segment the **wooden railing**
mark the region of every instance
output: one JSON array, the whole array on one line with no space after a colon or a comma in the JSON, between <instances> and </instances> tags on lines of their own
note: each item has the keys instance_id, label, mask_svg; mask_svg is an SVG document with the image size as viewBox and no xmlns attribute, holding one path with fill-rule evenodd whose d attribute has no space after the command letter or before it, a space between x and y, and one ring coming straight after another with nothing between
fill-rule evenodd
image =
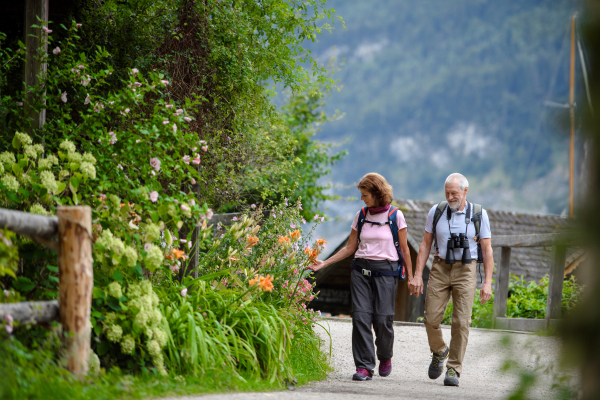
<instances>
[{"instance_id":1,"label":"wooden railing","mask_svg":"<svg viewBox=\"0 0 600 400\"><path fill-rule=\"evenodd\" d=\"M492 247L501 247L501 255L497 270L493 310L493 326L497 329L503 329L533 332L555 327L561 316L561 307L566 255L567 247L576 245L579 241L574 232L557 234L541 234L519 235L496 236L492 238ZM552 246L552 261L549 274L548 294L545 319L513 318L506 318L509 282L509 271L511 252L512 247L539 247L542 246Z\"/></svg>"},{"instance_id":2,"label":"wooden railing","mask_svg":"<svg viewBox=\"0 0 600 400\"><path fill-rule=\"evenodd\" d=\"M38 322L60 321L63 328L68 360L67 369L76 375L87 375L90 348L91 328L90 317L93 286L92 251L91 208L87 206L76 206L72 207L59 207L55 218L0 208L0 227L40 242L58 253L59 301L24 302L9 304L0 304L0 318L8 314L15 320L25 323L34 320Z\"/></svg>"}]
</instances>

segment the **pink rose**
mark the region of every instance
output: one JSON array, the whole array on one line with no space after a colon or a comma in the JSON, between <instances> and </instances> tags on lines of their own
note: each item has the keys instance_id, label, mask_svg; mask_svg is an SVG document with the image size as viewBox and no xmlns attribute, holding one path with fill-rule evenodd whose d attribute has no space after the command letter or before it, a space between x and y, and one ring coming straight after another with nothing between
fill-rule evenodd
<instances>
[{"instance_id":1,"label":"pink rose","mask_svg":"<svg viewBox=\"0 0 600 400\"><path fill-rule=\"evenodd\" d=\"M173 104L167 104L166 107L167 108L169 109L173 107Z\"/></svg>"},{"instance_id":2,"label":"pink rose","mask_svg":"<svg viewBox=\"0 0 600 400\"><path fill-rule=\"evenodd\" d=\"M199 155L197 154L196 153L195 157L192 162L197 165L200 164L201 160Z\"/></svg>"},{"instance_id":3,"label":"pink rose","mask_svg":"<svg viewBox=\"0 0 600 400\"><path fill-rule=\"evenodd\" d=\"M132 74L136 74L140 71L136 68L133 68L132 70Z\"/></svg>"},{"instance_id":4,"label":"pink rose","mask_svg":"<svg viewBox=\"0 0 600 400\"><path fill-rule=\"evenodd\" d=\"M161 166L161 162L158 158L154 157L150 159L150 164L154 169L155 171L159 171Z\"/></svg>"},{"instance_id":5,"label":"pink rose","mask_svg":"<svg viewBox=\"0 0 600 400\"><path fill-rule=\"evenodd\" d=\"M190 161L190 157L189 155L185 155L183 158L183 162L189 165Z\"/></svg>"},{"instance_id":6,"label":"pink rose","mask_svg":"<svg viewBox=\"0 0 600 400\"><path fill-rule=\"evenodd\" d=\"M56 55L60 53L61 51L60 47L57 46L52 52Z\"/></svg>"},{"instance_id":7,"label":"pink rose","mask_svg":"<svg viewBox=\"0 0 600 400\"><path fill-rule=\"evenodd\" d=\"M207 151L208 147L206 146L202 146L201 148L205 153Z\"/></svg>"},{"instance_id":8,"label":"pink rose","mask_svg":"<svg viewBox=\"0 0 600 400\"><path fill-rule=\"evenodd\" d=\"M171 121L166 120L162 122L164 124L162 125L166 125Z\"/></svg>"},{"instance_id":9,"label":"pink rose","mask_svg":"<svg viewBox=\"0 0 600 400\"><path fill-rule=\"evenodd\" d=\"M159 195L157 191L153 191L149 193L150 200L153 202L156 202L158 198Z\"/></svg>"}]
</instances>

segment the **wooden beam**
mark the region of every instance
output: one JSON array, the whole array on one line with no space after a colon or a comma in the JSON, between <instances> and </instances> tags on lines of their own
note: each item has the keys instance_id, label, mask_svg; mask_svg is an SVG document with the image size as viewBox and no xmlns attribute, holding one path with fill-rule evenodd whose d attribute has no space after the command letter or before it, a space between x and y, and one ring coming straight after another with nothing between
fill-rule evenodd
<instances>
[{"instance_id":1,"label":"wooden beam","mask_svg":"<svg viewBox=\"0 0 600 400\"><path fill-rule=\"evenodd\" d=\"M496 284L494 296L493 315L494 325L497 318L506 317L509 279L509 270L511 251L511 247L502 247L501 257L496 279Z\"/></svg>"},{"instance_id":2,"label":"wooden beam","mask_svg":"<svg viewBox=\"0 0 600 400\"><path fill-rule=\"evenodd\" d=\"M39 51L42 44L41 37L46 34L39 28L32 28L32 25L40 26L40 20L47 23L49 18L49 0L26 0L25 20L24 31L24 41L26 48L26 52L24 74L23 80L24 84L24 89L39 84L38 76L41 73L45 74L47 70L47 64L41 62L42 56L47 54L47 42L44 46L41 54ZM26 98L24 104L26 116L31 120L31 126L27 131L30 135L35 130L40 129L45 122L46 110L36 111L32 106L36 99L30 94L26 94Z\"/></svg>"},{"instance_id":3,"label":"wooden beam","mask_svg":"<svg viewBox=\"0 0 600 400\"><path fill-rule=\"evenodd\" d=\"M40 323L55 321L59 319L59 306L58 301L48 301L26 302L0 304L0 318L5 315L11 315L15 321L18 321L22 323L32 322L34 321Z\"/></svg>"},{"instance_id":4,"label":"wooden beam","mask_svg":"<svg viewBox=\"0 0 600 400\"><path fill-rule=\"evenodd\" d=\"M522 235L506 235L494 236L492 239L492 243L493 247L529 247L550 246L559 243L565 245L581 245L581 240L580 235L575 232L565 232L561 233L532 234Z\"/></svg>"},{"instance_id":5,"label":"wooden beam","mask_svg":"<svg viewBox=\"0 0 600 400\"><path fill-rule=\"evenodd\" d=\"M66 333L65 338L67 350L67 369L77 376L83 376L87 375L90 348L91 330L90 320L93 285L91 219L91 208L87 206L75 206L73 207L59 207L57 211L58 217L59 241L59 290L60 320Z\"/></svg>"},{"instance_id":6,"label":"wooden beam","mask_svg":"<svg viewBox=\"0 0 600 400\"><path fill-rule=\"evenodd\" d=\"M546 319L557 319L561 317L561 309L564 274L566 255L566 246L556 245L553 249L553 263L552 261L549 277L549 281L547 302Z\"/></svg>"},{"instance_id":7,"label":"wooden beam","mask_svg":"<svg viewBox=\"0 0 600 400\"><path fill-rule=\"evenodd\" d=\"M58 234L58 218L39 215L13 210L11 210L0 208L0 228L8 229L18 234L34 237L40 237L44 239L52 239Z\"/></svg>"}]
</instances>

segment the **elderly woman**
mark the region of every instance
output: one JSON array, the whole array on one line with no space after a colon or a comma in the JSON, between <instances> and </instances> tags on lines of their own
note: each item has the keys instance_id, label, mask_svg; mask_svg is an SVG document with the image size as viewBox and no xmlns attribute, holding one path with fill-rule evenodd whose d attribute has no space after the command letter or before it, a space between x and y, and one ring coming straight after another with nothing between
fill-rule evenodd
<instances>
[{"instance_id":1,"label":"elderly woman","mask_svg":"<svg viewBox=\"0 0 600 400\"><path fill-rule=\"evenodd\" d=\"M351 273L352 319L353 324L352 345L356 371L352 379L363 381L372 379L376 362L376 354L379 361L379 376L385 377L391 374L394 338L393 321L398 278L404 280L407 272L409 281L413 280L410 254L407 242L407 225L401 211L390 205L393 198L392 188L383 176L376 173L368 173L360 181L357 186L361 194L361 199L366 205L355 215L347 246L325 261L316 261L309 269L317 271L354 254ZM371 326L375 332L377 351L375 355Z\"/></svg>"}]
</instances>

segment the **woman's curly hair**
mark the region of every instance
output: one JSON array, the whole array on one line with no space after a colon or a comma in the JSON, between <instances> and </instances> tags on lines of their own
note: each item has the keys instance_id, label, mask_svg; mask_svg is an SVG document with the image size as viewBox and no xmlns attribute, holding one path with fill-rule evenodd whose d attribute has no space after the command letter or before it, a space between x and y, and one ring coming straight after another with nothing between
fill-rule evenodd
<instances>
[{"instance_id":1,"label":"woman's curly hair","mask_svg":"<svg viewBox=\"0 0 600 400\"><path fill-rule=\"evenodd\" d=\"M367 190L377 201L377 206L380 207L391 203L393 199L393 189L383 176L377 173L368 173L362 177L357 185L357 188Z\"/></svg>"}]
</instances>

